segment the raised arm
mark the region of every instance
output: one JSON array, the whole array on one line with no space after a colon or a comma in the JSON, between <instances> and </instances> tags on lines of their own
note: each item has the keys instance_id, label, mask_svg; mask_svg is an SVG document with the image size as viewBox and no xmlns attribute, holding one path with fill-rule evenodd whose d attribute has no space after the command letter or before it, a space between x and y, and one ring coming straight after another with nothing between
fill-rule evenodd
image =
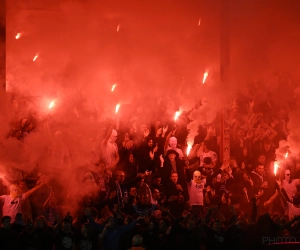
<instances>
[{"instance_id":1,"label":"raised arm","mask_svg":"<svg viewBox=\"0 0 300 250\"><path fill-rule=\"evenodd\" d=\"M44 179L41 184L40 184L28 191L24 193L24 197L25 199L27 198L42 187L47 184L45 179Z\"/></svg>"}]
</instances>

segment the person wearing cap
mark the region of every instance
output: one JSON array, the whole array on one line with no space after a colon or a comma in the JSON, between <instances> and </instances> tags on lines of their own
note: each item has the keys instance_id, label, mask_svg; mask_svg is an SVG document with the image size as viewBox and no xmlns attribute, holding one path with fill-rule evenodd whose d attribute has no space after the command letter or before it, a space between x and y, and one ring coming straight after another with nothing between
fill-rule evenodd
<instances>
[{"instance_id":1,"label":"person wearing cap","mask_svg":"<svg viewBox=\"0 0 300 250\"><path fill-rule=\"evenodd\" d=\"M161 156L160 155L161 166L160 164L161 169L163 182L164 184L168 183L170 177L172 173L177 173L178 175L178 183L183 186L184 184L185 186L184 164L184 162L183 161L179 159L179 154L174 149L170 149L169 151L168 149L165 159Z\"/></svg>"}]
</instances>

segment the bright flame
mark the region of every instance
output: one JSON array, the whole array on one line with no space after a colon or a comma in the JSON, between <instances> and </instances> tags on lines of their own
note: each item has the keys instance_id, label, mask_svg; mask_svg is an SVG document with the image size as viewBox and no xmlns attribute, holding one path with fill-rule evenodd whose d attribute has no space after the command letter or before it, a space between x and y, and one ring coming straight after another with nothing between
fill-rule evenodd
<instances>
[{"instance_id":1,"label":"bright flame","mask_svg":"<svg viewBox=\"0 0 300 250\"><path fill-rule=\"evenodd\" d=\"M55 104L54 100L53 102L52 100L51 103L49 105L49 109L53 108Z\"/></svg>"},{"instance_id":2,"label":"bright flame","mask_svg":"<svg viewBox=\"0 0 300 250\"><path fill-rule=\"evenodd\" d=\"M33 61L37 61L35 60L37 59L39 55L37 53L33 59Z\"/></svg>"},{"instance_id":3,"label":"bright flame","mask_svg":"<svg viewBox=\"0 0 300 250\"><path fill-rule=\"evenodd\" d=\"M276 176L278 168L279 168L279 166L278 162L275 161L274 164L274 175Z\"/></svg>"},{"instance_id":4,"label":"bright flame","mask_svg":"<svg viewBox=\"0 0 300 250\"><path fill-rule=\"evenodd\" d=\"M181 115L181 111L176 111L175 114L174 119L176 123L177 118Z\"/></svg>"},{"instance_id":5,"label":"bright flame","mask_svg":"<svg viewBox=\"0 0 300 250\"><path fill-rule=\"evenodd\" d=\"M117 27L117 32L118 32L120 28L120 23Z\"/></svg>"},{"instance_id":6,"label":"bright flame","mask_svg":"<svg viewBox=\"0 0 300 250\"><path fill-rule=\"evenodd\" d=\"M19 39L21 37L21 33L17 33L15 37L17 39Z\"/></svg>"},{"instance_id":7,"label":"bright flame","mask_svg":"<svg viewBox=\"0 0 300 250\"><path fill-rule=\"evenodd\" d=\"M202 83L204 84L208 75L207 71L206 73L205 71L203 78L203 82Z\"/></svg>"},{"instance_id":8,"label":"bright flame","mask_svg":"<svg viewBox=\"0 0 300 250\"><path fill-rule=\"evenodd\" d=\"M191 150L193 142L189 141L187 143L187 151L186 152L187 156L188 156Z\"/></svg>"},{"instance_id":9,"label":"bright flame","mask_svg":"<svg viewBox=\"0 0 300 250\"><path fill-rule=\"evenodd\" d=\"M115 111L117 114L120 107L120 104L117 104L116 107Z\"/></svg>"},{"instance_id":10,"label":"bright flame","mask_svg":"<svg viewBox=\"0 0 300 250\"><path fill-rule=\"evenodd\" d=\"M112 93L113 92L117 85L118 84L114 84L111 89Z\"/></svg>"},{"instance_id":11,"label":"bright flame","mask_svg":"<svg viewBox=\"0 0 300 250\"><path fill-rule=\"evenodd\" d=\"M201 19L199 19L198 25L199 27L201 23Z\"/></svg>"},{"instance_id":12,"label":"bright flame","mask_svg":"<svg viewBox=\"0 0 300 250\"><path fill-rule=\"evenodd\" d=\"M286 160L288 156L288 152L286 152L285 157Z\"/></svg>"}]
</instances>

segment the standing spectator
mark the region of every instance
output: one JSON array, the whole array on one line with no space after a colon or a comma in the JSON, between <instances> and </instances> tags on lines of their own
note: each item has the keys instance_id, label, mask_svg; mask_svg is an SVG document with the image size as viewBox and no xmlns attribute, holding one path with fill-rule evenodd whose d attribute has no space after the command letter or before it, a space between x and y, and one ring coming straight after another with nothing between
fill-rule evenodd
<instances>
[{"instance_id":1,"label":"standing spectator","mask_svg":"<svg viewBox=\"0 0 300 250\"><path fill-rule=\"evenodd\" d=\"M179 156L176 150L171 149L167 151L167 154L165 160L161 155L160 159L161 163L161 168L163 180L164 185L166 183L167 183L172 172L173 173L177 173L178 175L179 181L178 179L179 184L184 185L185 181L184 176L184 163L183 161L179 159Z\"/></svg>"},{"instance_id":2,"label":"standing spectator","mask_svg":"<svg viewBox=\"0 0 300 250\"><path fill-rule=\"evenodd\" d=\"M113 128L114 124L112 124L108 130L106 136L102 142L101 145L101 152L102 158L106 167L107 168L112 170L113 171L115 170L117 163L118 165L119 159L118 147L116 143L118 132L114 129Z\"/></svg>"},{"instance_id":3,"label":"standing spectator","mask_svg":"<svg viewBox=\"0 0 300 250\"><path fill-rule=\"evenodd\" d=\"M204 196L203 192L206 181L205 179L201 179L201 174L198 170L193 173L193 178L191 177L189 168L188 170L187 168L186 175L188 186L189 200L191 207L192 205L192 213L195 218L198 218L200 214L204 212Z\"/></svg>"},{"instance_id":4,"label":"standing spectator","mask_svg":"<svg viewBox=\"0 0 300 250\"><path fill-rule=\"evenodd\" d=\"M55 225L53 229L55 234L55 243L54 250L65 250L70 249L75 250L75 236L71 229L72 221L70 217L68 216L66 216L61 223L61 221L60 221ZM62 224L62 228L61 226Z\"/></svg>"},{"instance_id":5,"label":"standing spectator","mask_svg":"<svg viewBox=\"0 0 300 250\"><path fill-rule=\"evenodd\" d=\"M18 186L13 184L9 186L10 194L8 195L2 195L0 201L2 208L3 216L9 215L11 218L15 218L16 214L21 212L21 202L23 201L31 195L36 191L46 184L45 180L43 180L43 182L39 185L26 192L21 195L19 195L19 188Z\"/></svg>"}]
</instances>

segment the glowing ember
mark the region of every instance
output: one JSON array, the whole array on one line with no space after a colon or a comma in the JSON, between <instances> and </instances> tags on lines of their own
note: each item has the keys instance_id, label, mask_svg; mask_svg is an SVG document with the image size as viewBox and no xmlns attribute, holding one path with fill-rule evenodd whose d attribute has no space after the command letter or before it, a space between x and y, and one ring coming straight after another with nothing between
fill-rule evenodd
<instances>
[{"instance_id":1,"label":"glowing ember","mask_svg":"<svg viewBox=\"0 0 300 250\"><path fill-rule=\"evenodd\" d=\"M111 89L112 93L113 92L117 85L118 84L114 84Z\"/></svg>"},{"instance_id":2,"label":"glowing ember","mask_svg":"<svg viewBox=\"0 0 300 250\"><path fill-rule=\"evenodd\" d=\"M207 71L206 73L205 71L203 78L203 82L202 83L204 84L208 75Z\"/></svg>"},{"instance_id":3,"label":"glowing ember","mask_svg":"<svg viewBox=\"0 0 300 250\"><path fill-rule=\"evenodd\" d=\"M17 33L15 37L17 39L19 39L21 37L21 33Z\"/></svg>"},{"instance_id":4,"label":"glowing ember","mask_svg":"<svg viewBox=\"0 0 300 250\"><path fill-rule=\"evenodd\" d=\"M37 53L33 59L33 61L36 61L39 55Z\"/></svg>"},{"instance_id":5,"label":"glowing ember","mask_svg":"<svg viewBox=\"0 0 300 250\"><path fill-rule=\"evenodd\" d=\"M120 107L120 104L117 104L116 107L115 111L117 114Z\"/></svg>"},{"instance_id":6,"label":"glowing ember","mask_svg":"<svg viewBox=\"0 0 300 250\"><path fill-rule=\"evenodd\" d=\"M278 162L275 161L274 164L274 175L276 176L278 168L279 168L279 166Z\"/></svg>"},{"instance_id":7,"label":"glowing ember","mask_svg":"<svg viewBox=\"0 0 300 250\"><path fill-rule=\"evenodd\" d=\"M288 156L288 152L286 152L285 157L286 160Z\"/></svg>"},{"instance_id":8,"label":"glowing ember","mask_svg":"<svg viewBox=\"0 0 300 250\"><path fill-rule=\"evenodd\" d=\"M52 100L51 103L49 105L49 109L53 108L55 104L54 100L53 102Z\"/></svg>"},{"instance_id":9,"label":"glowing ember","mask_svg":"<svg viewBox=\"0 0 300 250\"><path fill-rule=\"evenodd\" d=\"M120 28L120 23L117 27L117 32L118 32Z\"/></svg>"},{"instance_id":10,"label":"glowing ember","mask_svg":"<svg viewBox=\"0 0 300 250\"><path fill-rule=\"evenodd\" d=\"M199 19L198 25L199 27L201 23L201 19Z\"/></svg>"},{"instance_id":11,"label":"glowing ember","mask_svg":"<svg viewBox=\"0 0 300 250\"><path fill-rule=\"evenodd\" d=\"M174 119L176 123L177 118L181 115L181 111L176 111L174 118Z\"/></svg>"},{"instance_id":12,"label":"glowing ember","mask_svg":"<svg viewBox=\"0 0 300 250\"><path fill-rule=\"evenodd\" d=\"M193 142L189 141L187 143L187 151L186 152L187 156L188 156L191 150Z\"/></svg>"}]
</instances>

